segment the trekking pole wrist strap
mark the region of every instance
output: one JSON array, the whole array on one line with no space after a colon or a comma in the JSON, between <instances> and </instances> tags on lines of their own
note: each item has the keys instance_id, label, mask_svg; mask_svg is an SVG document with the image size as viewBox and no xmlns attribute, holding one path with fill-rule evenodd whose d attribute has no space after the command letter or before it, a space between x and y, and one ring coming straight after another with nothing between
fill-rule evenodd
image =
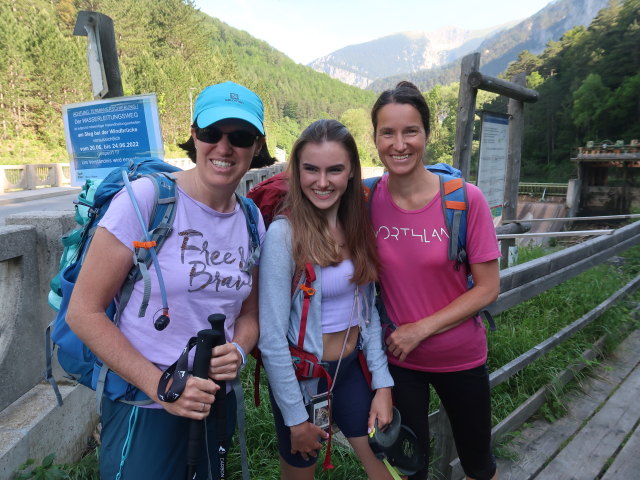
<instances>
[{"instance_id":1,"label":"trekking pole wrist strap","mask_svg":"<svg viewBox=\"0 0 640 480\"><path fill-rule=\"evenodd\" d=\"M177 361L169 367L162 375L158 383L157 396L163 402L172 403L178 400L183 392L187 382L189 374L188 367L188 356L189 352L197 342L197 337L191 337L186 345ZM167 389L168 384L172 379L171 386Z\"/></svg>"}]
</instances>

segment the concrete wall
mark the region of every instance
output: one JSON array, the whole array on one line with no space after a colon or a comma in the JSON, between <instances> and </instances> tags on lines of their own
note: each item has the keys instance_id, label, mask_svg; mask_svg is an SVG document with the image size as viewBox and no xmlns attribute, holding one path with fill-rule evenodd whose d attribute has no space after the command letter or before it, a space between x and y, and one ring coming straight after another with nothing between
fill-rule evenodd
<instances>
[{"instance_id":1,"label":"concrete wall","mask_svg":"<svg viewBox=\"0 0 640 480\"><path fill-rule=\"evenodd\" d=\"M13 259L0 265L13 264L20 269L10 276L8 282L0 281L0 295L3 305L18 299L16 303L22 311L15 316L7 316L4 312L0 312L0 325L10 325L14 320L17 334L12 341L13 352L5 354L0 347L0 384L12 385L11 389L0 391L0 411L43 379L44 359L44 332L47 325L54 319L54 313L47 303L50 281L57 273L62 248L60 237L65 233L75 227L73 212L39 212L11 215L5 219L6 227L0 227L0 232L7 229L17 229L16 233L7 236L0 233L0 255L5 255L9 252ZM20 381L7 379L6 375L11 375L11 370L4 366L16 361L21 365ZM7 248L2 244L7 240L13 248ZM11 238L21 231L21 238Z\"/></svg>"},{"instance_id":2,"label":"concrete wall","mask_svg":"<svg viewBox=\"0 0 640 480\"><path fill-rule=\"evenodd\" d=\"M95 411L95 393L85 387L67 383L60 386L64 404L59 408L50 385L42 382L45 363L45 353L44 330L53 317L53 311L46 305L49 281L57 271L62 248L58 238L75 224L72 212L35 213L30 214L13 215L6 218L7 225L0 227L0 336L0 408L0 479L11 478L16 469L29 458L40 460L50 453L56 452L56 462L68 462L77 460L86 448L88 438L98 421Z\"/></svg>"},{"instance_id":3,"label":"concrete wall","mask_svg":"<svg viewBox=\"0 0 640 480\"><path fill-rule=\"evenodd\" d=\"M55 396L49 384L37 384L12 404L0 412L0 480L13 478L13 473L28 459L35 459L39 464L45 456L55 452L55 463L69 463L78 460L84 452L99 420L95 410L95 392L83 386L66 384L59 385L63 400L63 407L58 407Z\"/></svg>"},{"instance_id":4,"label":"concrete wall","mask_svg":"<svg viewBox=\"0 0 640 480\"><path fill-rule=\"evenodd\" d=\"M38 271L36 259L36 235L34 226L0 226L0 303L3 307L0 311L0 383L3 387L0 391L0 411L6 407L37 383L41 378L37 371L37 358L43 358L37 354L42 350L33 345L42 335L44 323L40 322L41 311L32 300L38 293Z\"/></svg>"}]
</instances>

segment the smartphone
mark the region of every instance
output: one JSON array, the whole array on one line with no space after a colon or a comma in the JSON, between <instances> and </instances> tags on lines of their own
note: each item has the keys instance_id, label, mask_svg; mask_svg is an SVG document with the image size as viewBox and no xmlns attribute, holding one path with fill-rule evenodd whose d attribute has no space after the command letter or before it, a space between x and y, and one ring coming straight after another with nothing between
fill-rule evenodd
<instances>
[{"instance_id":1,"label":"smartphone","mask_svg":"<svg viewBox=\"0 0 640 480\"><path fill-rule=\"evenodd\" d=\"M309 416L309 420L310 422L326 431L328 431L331 421L329 406L330 393L326 392L325 393L319 394L312 397L310 403L306 405Z\"/></svg>"}]
</instances>

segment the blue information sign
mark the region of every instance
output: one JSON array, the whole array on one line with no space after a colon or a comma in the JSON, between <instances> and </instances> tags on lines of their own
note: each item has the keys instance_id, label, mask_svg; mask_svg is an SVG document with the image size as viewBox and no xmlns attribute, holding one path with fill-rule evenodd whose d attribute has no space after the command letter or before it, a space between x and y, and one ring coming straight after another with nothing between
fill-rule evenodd
<instances>
[{"instance_id":1,"label":"blue information sign","mask_svg":"<svg viewBox=\"0 0 640 480\"><path fill-rule=\"evenodd\" d=\"M116 98L63 106L63 114L66 140L71 162L71 184L80 185L88 179L102 179L115 167L126 165L132 160L149 158L164 159L164 150L160 130L156 98L154 94Z\"/></svg>"}]
</instances>

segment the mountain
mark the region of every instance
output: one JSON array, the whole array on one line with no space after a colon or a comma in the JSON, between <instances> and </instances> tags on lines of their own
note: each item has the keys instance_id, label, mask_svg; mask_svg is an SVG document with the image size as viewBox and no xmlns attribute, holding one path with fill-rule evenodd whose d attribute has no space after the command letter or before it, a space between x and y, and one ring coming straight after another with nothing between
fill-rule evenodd
<instances>
[{"instance_id":1,"label":"mountain","mask_svg":"<svg viewBox=\"0 0 640 480\"><path fill-rule=\"evenodd\" d=\"M478 49L482 54L481 61L482 71L489 75L497 75L505 70L510 62L516 59L521 51L526 50L533 54L539 54L544 50L549 41L557 41L566 32L577 26L588 26L601 9L606 7L610 0L555 0L537 13L516 25L512 28L493 36L482 43Z\"/></svg>"},{"instance_id":2,"label":"mountain","mask_svg":"<svg viewBox=\"0 0 640 480\"><path fill-rule=\"evenodd\" d=\"M587 26L600 10L608 5L609 0L555 0L534 15L522 21L496 27L487 31L467 31L451 27L428 33L400 33L357 45L346 47L314 61L310 66L344 82L379 92L403 79L411 80L423 90L427 90L439 83L449 83L458 79L460 61L463 56L474 51L480 51L482 72L494 76L504 71L510 62L514 61L523 49L535 54L541 53L549 41L556 41L567 31L578 25Z\"/></svg>"},{"instance_id":3,"label":"mountain","mask_svg":"<svg viewBox=\"0 0 640 480\"><path fill-rule=\"evenodd\" d=\"M498 31L507 28L507 24L482 30L467 30L456 27L446 27L430 32L402 32L357 45L348 46L313 61L308 65L315 70L328 74L332 77L352 85L365 88L377 79L399 74L418 71L443 65L474 50L487 38Z\"/></svg>"}]
</instances>

